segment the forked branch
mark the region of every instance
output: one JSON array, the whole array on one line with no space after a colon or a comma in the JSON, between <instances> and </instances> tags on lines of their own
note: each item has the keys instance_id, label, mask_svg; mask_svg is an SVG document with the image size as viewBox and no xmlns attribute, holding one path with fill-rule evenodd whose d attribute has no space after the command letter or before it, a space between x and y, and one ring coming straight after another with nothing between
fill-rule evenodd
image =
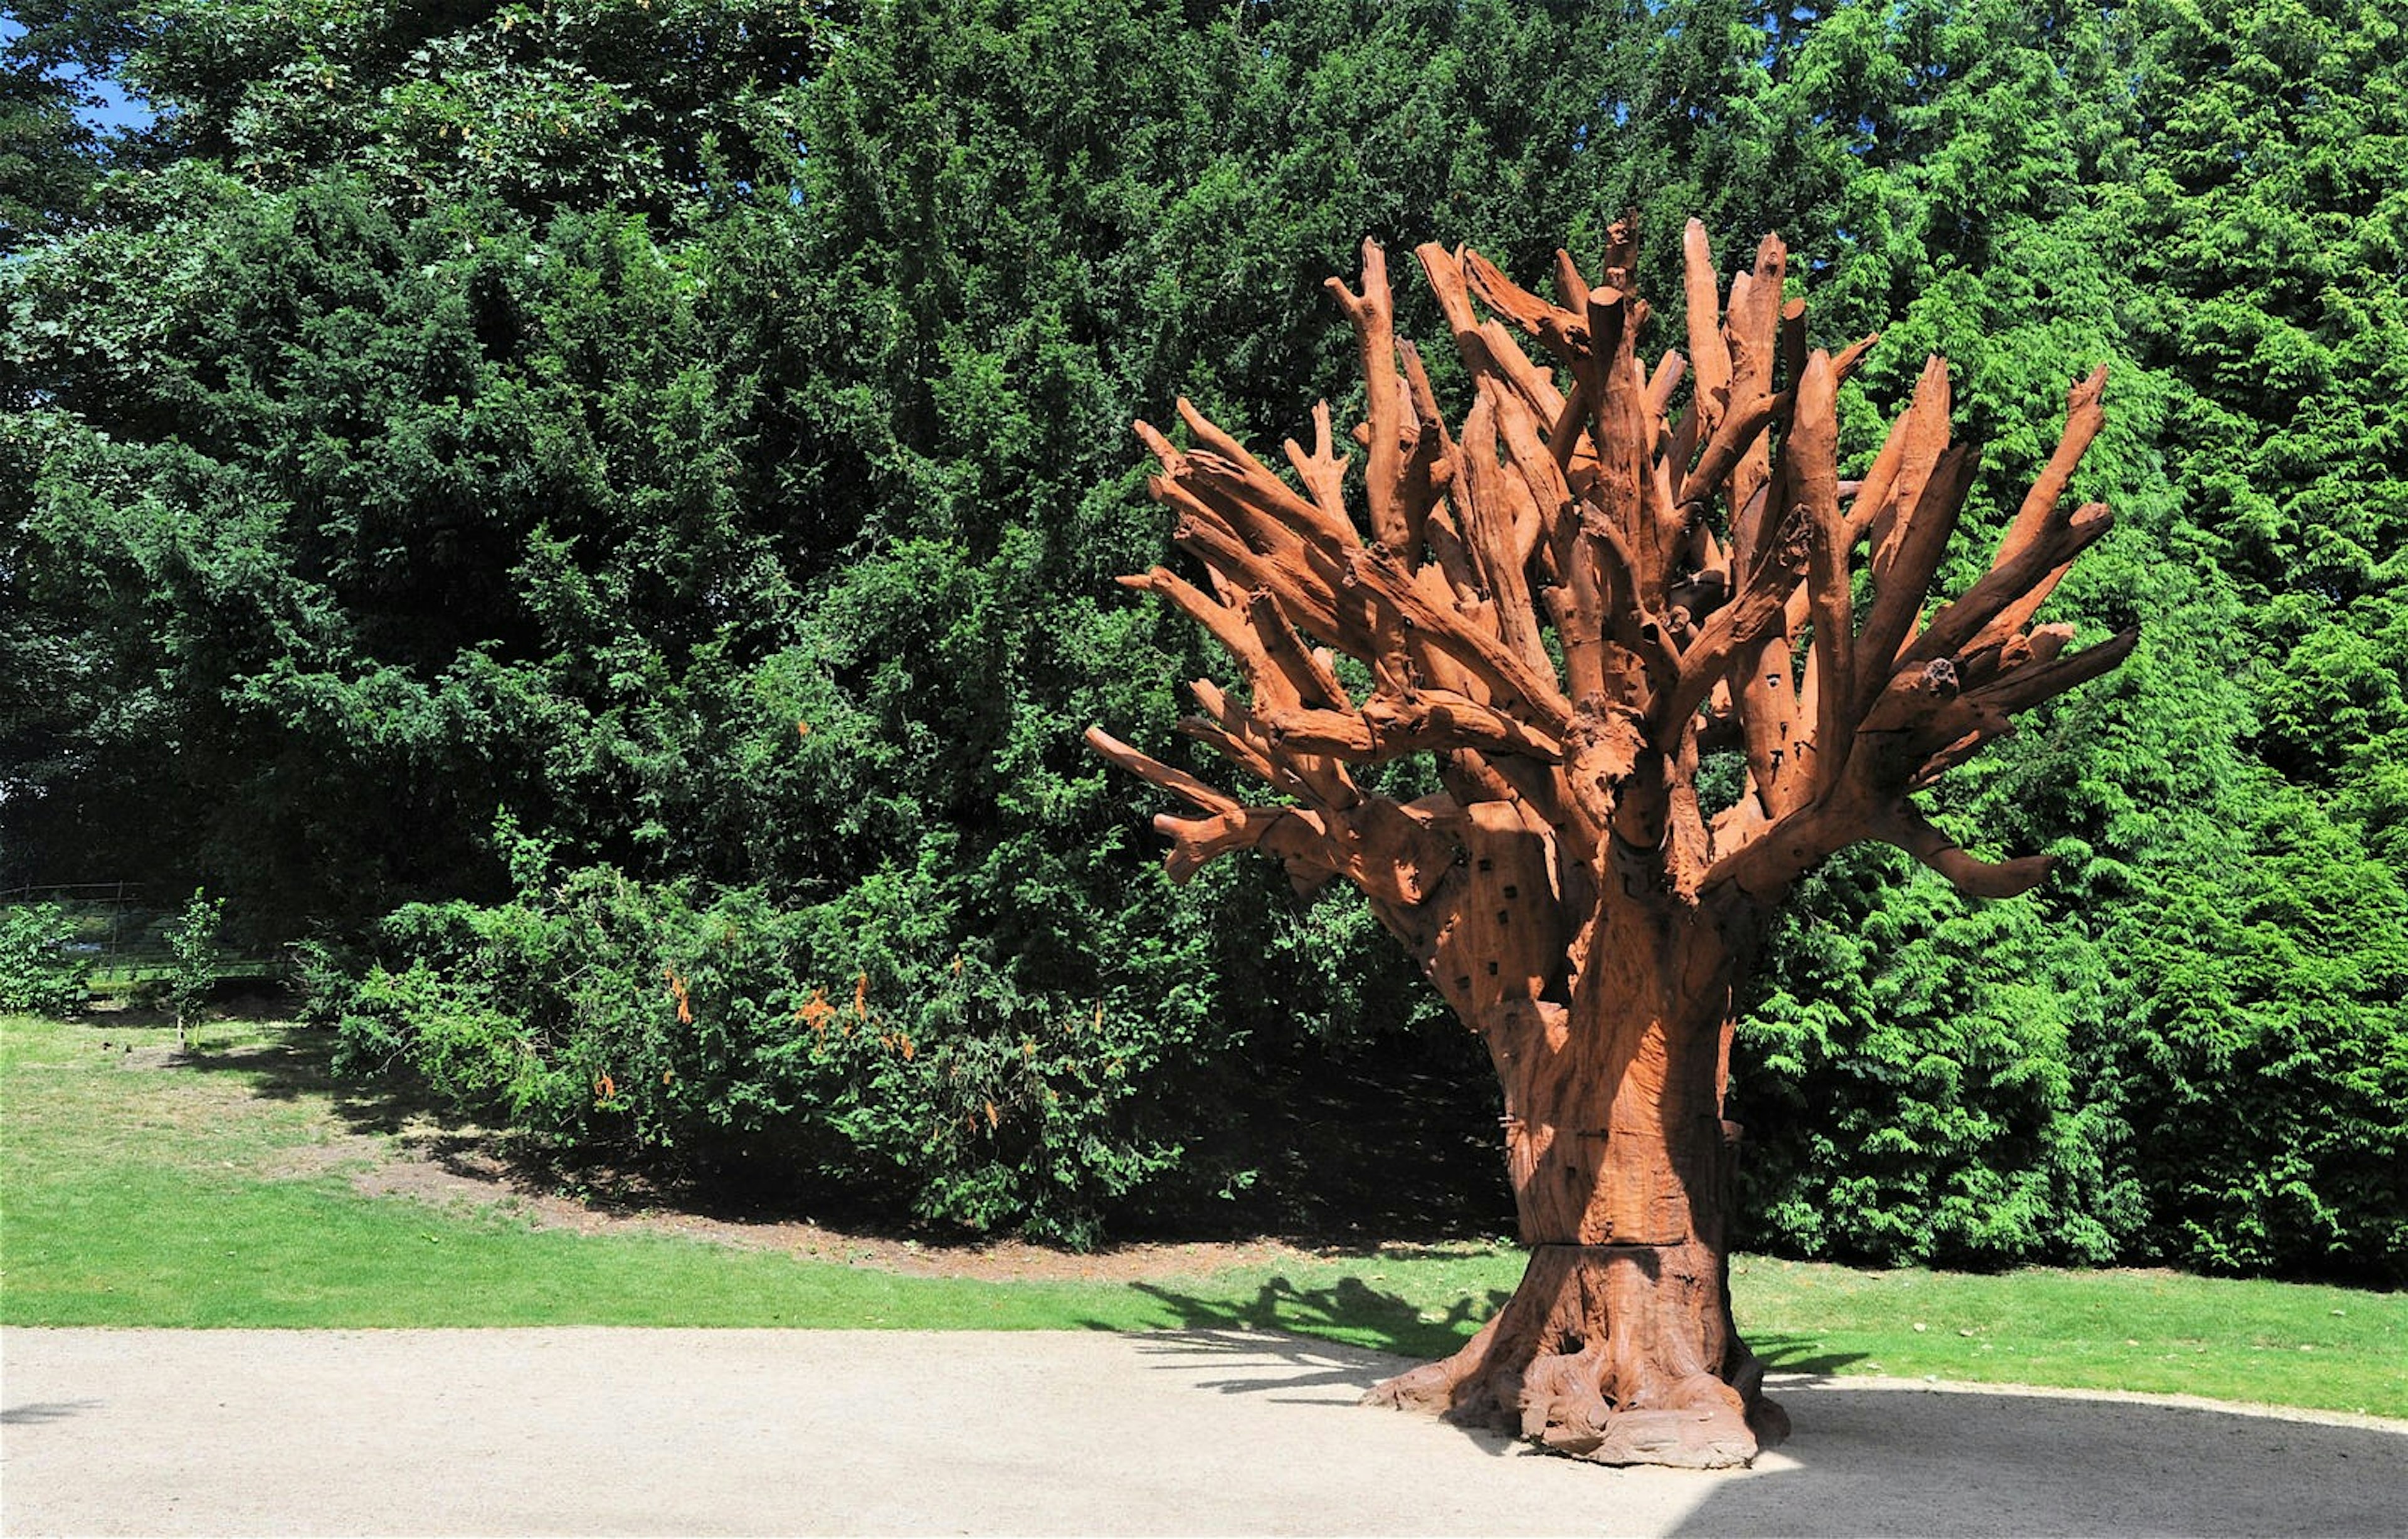
<instances>
[{"instance_id":1,"label":"forked branch","mask_svg":"<svg viewBox=\"0 0 2408 1539\"><path fill-rule=\"evenodd\" d=\"M1242 698L1200 682L1191 732L1282 795L1274 805L1250 806L1096 731L1104 757L1188 802L1201 816L1168 819L1174 876L1234 848L1266 848L1305 876L1343 875L1374 894L1389 920L1428 935L1442 922L1399 916L1450 890L1445 852L1500 805L1553 854L1555 890L1612 897L1642 889L1693 904L1719 891L1769 900L1819 859L1858 838L1896 842L1972 894L2023 891L2046 873L2037 856L1990 866L1964 855L1911 805L1910 794L2013 727L2012 717L2114 665L2132 638L2069 650L2070 627L2031 623L2072 562L2113 526L2103 506L2068 504L2074 470L2101 421L2103 369L2072 387L2060 443L2007 527L1985 577L1933 612L1928 591L1964 515L1980 461L1976 446L1952 443L1947 366L1934 357L1863 477L1842 480L1838 392L1874 339L1829 354L1810 345L1804 302L1787 294L1786 248L1769 237L1725 290L1697 222L1684 235L1686 351L1644 363L1639 346L1650 314L1632 283L1633 226L1623 222L1594 278L1559 252L1552 296L1521 287L1478 251L1425 246L1416 254L1470 381L1464 415L1451 428L1417 352L1398 339L1385 253L1366 241L1359 284L1328 283L1355 332L1365 387L1359 527L1327 406L1314 412L1311 446L1284 445L1291 481L1182 400L1185 448L1143 422L1137 429L1158 463L1152 493L1176 513L1175 541L1204 571L1201 584L1158 567L1127 582L1163 595L1222 643L1245 687ZM1437 759L1452 811L1365 796L1349 771L1426 753ZM1694 784L1705 743L1742 746L1748 769L1739 803L1707 821ZM1361 665L1350 690L1336 659Z\"/></svg>"}]
</instances>

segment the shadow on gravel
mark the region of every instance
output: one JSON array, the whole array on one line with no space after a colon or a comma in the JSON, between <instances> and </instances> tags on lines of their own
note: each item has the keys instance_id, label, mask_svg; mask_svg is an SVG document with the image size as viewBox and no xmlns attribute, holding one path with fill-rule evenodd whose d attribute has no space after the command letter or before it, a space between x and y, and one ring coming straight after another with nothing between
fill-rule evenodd
<instances>
[{"instance_id":1,"label":"shadow on gravel","mask_svg":"<svg viewBox=\"0 0 2408 1539\"><path fill-rule=\"evenodd\" d=\"M2408 1434L2183 1406L1962 1391L1852 1389L1837 1383L1774 1389L1796 1426L1796 1434L1746 1478L1717 1482L1673 1532L1685 1535L2129 1534L2376 1535L2401 1533L2408 1495Z\"/></svg>"},{"instance_id":2,"label":"shadow on gravel","mask_svg":"<svg viewBox=\"0 0 2408 1539\"><path fill-rule=\"evenodd\" d=\"M1372 1415L1397 1415L1362 1408L1363 1396L1375 1385L1407 1365L1392 1355L1366 1348L1298 1337L1284 1332L1204 1329L1148 1333L1139 1338L1139 1350L1159 1369L1182 1375L1193 1387L1226 1395L1256 1398L1267 1404L1324 1406ZM1470 1446L1490 1457L1508 1458L1532 1452L1513 1437L1489 1429L1453 1426Z\"/></svg>"},{"instance_id":3,"label":"shadow on gravel","mask_svg":"<svg viewBox=\"0 0 2408 1539\"><path fill-rule=\"evenodd\" d=\"M1195 1387L1230 1395L1259 1395L1275 1404L1355 1404L1371 1386L1397 1370L1395 1361L1367 1351L1276 1332L1233 1332L1219 1329L1151 1332L1140 1338L1139 1351L1160 1368L1186 1375Z\"/></svg>"},{"instance_id":4,"label":"shadow on gravel","mask_svg":"<svg viewBox=\"0 0 2408 1539\"><path fill-rule=\"evenodd\" d=\"M1811 1535L2399 1535L2408 1506L2408 1433L2205 1408L1973 1390L1859 1388L1839 1381L1775 1383L1771 1390L1794 1418L1796 1435L1743 1474L1595 1471L1600 1502L1611 1502L1618 1480L1641 1477L1694 1483L1697 1503L1664 1532L1690 1536ZM1350 1411L1367 1389L1400 1366L1392 1355L1263 1328L1260 1318L1309 1297L1274 1283L1254 1307L1199 1311L1199 1324L1138 1338L1150 1365L1211 1393ZM1500 1432L1463 1428L1466 1444L1494 1458L1548 1458ZM1327 1291L1326 1316L1360 1321L1373 1290L1353 1278ZM1789 1352L1787 1374L1802 1368L1811 1360Z\"/></svg>"},{"instance_id":5,"label":"shadow on gravel","mask_svg":"<svg viewBox=\"0 0 2408 1539\"><path fill-rule=\"evenodd\" d=\"M99 1406L102 1403L93 1400L30 1403L0 1409L0 1425L35 1425L61 1420Z\"/></svg>"}]
</instances>

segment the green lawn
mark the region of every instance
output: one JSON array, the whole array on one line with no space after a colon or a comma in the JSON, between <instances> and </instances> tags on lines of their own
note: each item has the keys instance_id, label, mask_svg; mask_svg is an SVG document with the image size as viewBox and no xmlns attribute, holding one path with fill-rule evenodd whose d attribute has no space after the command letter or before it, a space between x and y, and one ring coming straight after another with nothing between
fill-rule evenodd
<instances>
[{"instance_id":1,"label":"green lawn","mask_svg":"<svg viewBox=\"0 0 2408 1539\"><path fill-rule=\"evenodd\" d=\"M11 1324L338 1327L582 1324L1125 1330L1229 1324L1277 1326L1414 1356L1438 1356L1469 1333L1515 1283L1522 1257L1509 1245L1399 1248L1139 1283L1004 1283L905 1276L865 1267L652 1234L541 1232L502 1211L356 1194L341 1154L365 1114L356 1104L340 1110L308 1053L286 1047L282 1028L213 1028L194 1065L156 1065L166 1031L0 1019L0 1319ZM1885 1273L1742 1257L1733 1277L1741 1327L1777 1367L2162 1391L2395 1415L2408 1404L2408 1297L2308 1286L2194 1278L2163 1273L2028 1271L2003 1275ZM245 1056L222 1050L236 1037L271 1050Z\"/></svg>"}]
</instances>

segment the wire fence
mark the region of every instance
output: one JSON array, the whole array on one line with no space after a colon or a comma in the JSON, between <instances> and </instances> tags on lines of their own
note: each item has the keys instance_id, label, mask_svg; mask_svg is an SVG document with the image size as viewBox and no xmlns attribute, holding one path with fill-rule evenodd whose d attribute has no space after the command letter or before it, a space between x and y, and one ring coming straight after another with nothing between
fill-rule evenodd
<instances>
[{"instance_id":1,"label":"wire fence","mask_svg":"<svg viewBox=\"0 0 2408 1539\"><path fill-rule=\"evenodd\" d=\"M173 976L177 962L165 931L182 905L179 901L158 902L143 883L104 882L27 885L0 890L0 907L56 904L69 928L64 950L92 963L92 986L96 992L108 992ZM282 979L290 970L284 956L244 954L222 944L208 969L219 979Z\"/></svg>"}]
</instances>

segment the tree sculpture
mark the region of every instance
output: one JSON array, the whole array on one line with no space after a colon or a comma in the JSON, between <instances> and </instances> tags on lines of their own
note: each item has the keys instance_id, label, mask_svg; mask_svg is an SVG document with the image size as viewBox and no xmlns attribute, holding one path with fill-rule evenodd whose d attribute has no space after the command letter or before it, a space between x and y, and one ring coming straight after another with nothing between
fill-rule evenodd
<instances>
[{"instance_id":1,"label":"tree sculpture","mask_svg":"<svg viewBox=\"0 0 2408 1539\"><path fill-rule=\"evenodd\" d=\"M1150 484L1209 586L1159 567L1123 581L1163 595L1220 641L1245 681L1243 696L1199 679L1189 732L1280 793L1255 805L1091 729L1097 751L1197 809L1158 819L1175 880L1234 849L1275 855L1300 889L1348 878L1488 1049L1504 1088L1507 1156L1529 1267L1510 1303L1457 1354L1380 1385L1374 1401L1515 1429L1555 1449L1611 1463L1743 1464L1787 1429L1728 1310L1726 1233L1738 1129L1722 1119L1736 992L1789 885L1827 855L1867 837L1899 845L1970 895L2012 896L2043 878L2048 859L1973 860L1914 807L1912 794L2004 733L2014 714L2114 667L2136 634L2070 651L2071 625L2029 623L2071 561L2111 525L2102 506L2064 506L2070 475L2100 426L2103 369L2072 387L2063 438L2007 530L1987 575L1926 619L1923 603L1977 470L1978 448L1951 442L1949 375L1936 357L1861 481L1839 479L1834 393L1874 339L1832 354L1809 347L1802 301L1784 301L1785 248L1770 236L1721 297L1701 226L1685 231L1687 350L1642 366L1632 221L1614 225L1596 288L1559 252L1554 301L1525 291L1473 250L1417 249L1475 394L1458 430L1449 428L1414 346L1397 340L1383 249L1365 242L1360 293L1328 281L1357 333L1368 403L1359 519L1324 403L1311 450L1288 441L1292 483L1182 400L1189 448L1136 424L1162 468ZM1442 791L1406 803L1363 791L1352 769L1432 754ZM1700 765L1744 763L1736 800L1715 809L1700 792ZM1516 336L1537 339L1561 370L1535 365Z\"/></svg>"}]
</instances>

